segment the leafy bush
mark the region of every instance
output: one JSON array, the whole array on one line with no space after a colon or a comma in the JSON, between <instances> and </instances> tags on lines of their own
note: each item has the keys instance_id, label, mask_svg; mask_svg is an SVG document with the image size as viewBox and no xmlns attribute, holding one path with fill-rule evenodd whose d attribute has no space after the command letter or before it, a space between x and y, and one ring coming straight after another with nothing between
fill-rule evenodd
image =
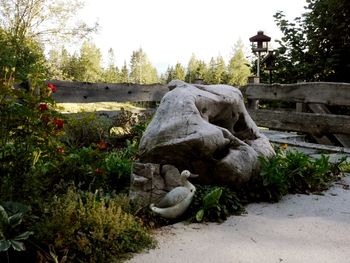
<instances>
[{"instance_id":1,"label":"leafy bush","mask_svg":"<svg viewBox=\"0 0 350 263\"><path fill-rule=\"evenodd\" d=\"M315 159L301 152L295 151L287 151L282 148L276 149L276 156L269 158L260 158L261 170L260 175L252 179L240 192L241 195L245 202L258 201L279 201L286 193L301 193L306 194L323 191L329 188L333 182L339 178L341 165L345 160L344 158L335 163L331 163L328 156L323 155L319 158Z\"/></svg>"},{"instance_id":2,"label":"leafy bush","mask_svg":"<svg viewBox=\"0 0 350 263\"><path fill-rule=\"evenodd\" d=\"M41 87L40 90L36 89L32 89L29 85L24 89L13 89L13 79L11 74L4 79L0 79L0 198L3 200L12 200L26 203L31 202L39 202L39 199L44 195L42 191L46 191L47 184L49 179L42 176L36 170L39 161L48 162L57 159L57 150L62 146L58 139L61 133L64 123L59 114L52 109L54 103L50 97L51 89L38 82L33 82L33 87ZM40 93L40 96L36 96L35 93Z\"/></svg>"},{"instance_id":3,"label":"leafy bush","mask_svg":"<svg viewBox=\"0 0 350 263\"><path fill-rule=\"evenodd\" d=\"M191 219L191 221L195 221L200 222L204 221L221 222L227 219L228 216L236 214L241 214L244 210L243 206L237 195L234 190L227 187L207 186L196 185L196 192L192 203L189 209L189 213L188 215Z\"/></svg>"},{"instance_id":4,"label":"leafy bush","mask_svg":"<svg viewBox=\"0 0 350 263\"><path fill-rule=\"evenodd\" d=\"M95 112L89 113L82 112L84 113L75 114L68 116L66 120L67 124L65 127L65 133L62 139L64 143L71 147L87 147L94 143L96 144L100 142L107 142L110 135L110 130L112 126L112 121L108 117L104 116L97 116Z\"/></svg>"},{"instance_id":5,"label":"leafy bush","mask_svg":"<svg viewBox=\"0 0 350 263\"><path fill-rule=\"evenodd\" d=\"M27 216L30 211L29 207L19 203L13 202L3 202L0 206L0 261L2 258L1 252L6 252L6 256L8 263L10 259L10 255L12 255L10 248L11 248L15 251L22 251L26 250L24 243L30 236L34 234L32 231L28 231L22 222L25 217Z\"/></svg>"},{"instance_id":6,"label":"leafy bush","mask_svg":"<svg viewBox=\"0 0 350 263\"><path fill-rule=\"evenodd\" d=\"M119 205L120 199L108 198L97 192L95 194L79 192L75 188L70 188L66 194L55 199L52 203L48 204L47 211L44 216L43 222L37 226L40 240L47 244L51 244L56 251L61 251L68 250L68 262L114 262L121 259L129 252L136 252L148 247L152 247L155 243L142 225L141 222L131 215L123 211L122 206Z\"/></svg>"},{"instance_id":7,"label":"leafy bush","mask_svg":"<svg viewBox=\"0 0 350 263\"><path fill-rule=\"evenodd\" d=\"M142 136L142 135L150 121L153 114L148 112L139 113L135 113L128 111L123 108L121 108L120 112L116 116L112 118L113 126L112 130L112 135L114 135L114 139L117 144L122 144L125 148L127 140L132 141L132 143L138 146L138 143Z\"/></svg>"},{"instance_id":8,"label":"leafy bush","mask_svg":"<svg viewBox=\"0 0 350 263\"><path fill-rule=\"evenodd\" d=\"M196 185L197 190L193 201L190 207L186 213L186 217L198 222L205 221L215 221L220 222L226 219L230 215L243 213L245 211L243 205L252 202L258 202L262 201L273 202L280 200L285 195L289 193L301 193L306 194L323 191L329 188L333 182L339 178L341 165L345 170L347 165L343 165L345 158L341 159L336 163L331 163L328 156L321 155L319 159L314 159L304 153L296 151L287 151L283 147L276 149L276 156L269 158L260 158L261 170L260 174L252 179L238 190L225 187Z\"/></svg>"}]
</instances>

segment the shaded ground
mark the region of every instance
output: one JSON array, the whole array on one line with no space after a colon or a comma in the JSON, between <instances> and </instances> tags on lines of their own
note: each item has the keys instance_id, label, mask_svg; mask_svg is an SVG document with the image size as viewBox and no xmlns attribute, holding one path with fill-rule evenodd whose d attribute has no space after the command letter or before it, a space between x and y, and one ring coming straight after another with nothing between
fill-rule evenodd
<instances>
[{"instance_id":1,"label":"shaded ground","mask_svg":"<svg viewBox=\"0 0 350 263\"><path fill-rule=\"evenodd\" d=\"M159 242L158 248L135 256L129 263L184 263L189 262L214 263L283 262L308 262L327 262L346 263L350 262L350 190L348 190L350 182L350 174L343 181L338 183L323 195L287 195L279 203L271 204L264 203L252 204L247 207L247 214L242 216L232 216L225 222L221 224L212 223L206 224L188 224L180 223L157 230L156 237Z\"/></svg>"}]
</instances>

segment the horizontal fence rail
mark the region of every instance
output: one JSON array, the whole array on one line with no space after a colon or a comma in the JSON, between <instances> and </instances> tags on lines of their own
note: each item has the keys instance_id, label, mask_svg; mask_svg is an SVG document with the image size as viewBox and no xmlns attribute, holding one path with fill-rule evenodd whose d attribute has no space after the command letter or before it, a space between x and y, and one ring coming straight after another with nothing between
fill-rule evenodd
<instances>
[{"instance_id":1,"label":"horizontal fence rail","mask_svg":"<svg viewBox=\"0 0 350 263\"><path fill-rule=\"evenodd\" d=\"M324 144L334 144L350 147L350 116L332 114L327 106L350 106L350 84L346 83L311 82L293 84L249 84L241 89L244 96L248 101L247 108L252 118L259 126L276 130L291 131L309 134L319 143ZM53 94L53 98L60 103L79 103L102 102L159 102L162 98L169 90L168 85L157 84L145 85L122 83L122 84L78 82L53 80L47 81L57 86L57 92ZM293 109L283 110L273 108L267 109L259 109L258 103L251 103L252 101L258 102L259 100L293 102L297 106Z\"/></svg>"},{"instance_id":2,"label":"horizontal fence rail","mask_svg":"<svg viewBox=\"0 0 350 263\"><path fill-rule=\"evenodd\" d=\"M258 99L275 100L304 103L315 103L331 105L339 105L350 106L350 84L346 83L313 82L306 82L308 83L285 84L251 84L247 85L245 93L247 99Z\"/></svg>"},{"instance_id":3,"label":"horizontal fence rail","mask_svg":"<svg viewBox=\"0 0 350 263\"><path fill-rule=\"evenodd\" d=\"M334 144L346 147L350 147L350 116L346 115L333 114L328 106L350 106L350 84L346 83L312 82L310 83L282 84L250 84L245 87L244 93L248 101L248 110L254 121L260 126L278 130L299 132L308 134L317 142L323 144ZM293 102L296 106L293 111L271 109L259 109L258 100Z\"/></svg>"},{"instance_id":4,"label":"horizontal fence rail","mask_svg":"<svg viewBox=\"0 0 350 263\"><path fill-rule=\"evenodd\" d=\"M67 81L50 80L52 81L47 81L57 86L57 91L53 94L53 98L60 103L79 103L102 102L147 102L160 101L164 94L169 91L168 87L166 85L158 84L143 85L123 83L119 84L107 83L74 82Z\"/></svg>"}]
</instances>

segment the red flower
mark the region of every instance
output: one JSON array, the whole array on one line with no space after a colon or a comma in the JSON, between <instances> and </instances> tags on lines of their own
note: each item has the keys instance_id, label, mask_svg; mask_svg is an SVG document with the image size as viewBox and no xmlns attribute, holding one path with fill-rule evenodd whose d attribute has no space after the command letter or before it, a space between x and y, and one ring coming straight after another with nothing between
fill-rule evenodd
<instances>
[{"instance_id":1,"label":"red flower","mask_svg":"<svg viewBox=\"0 0 350 263\"><path fill-rule=\"evenodd\" d=\"M53 123L56 127L58 129L62 129L64 125L64 120L56 118L53 120Z\"/></svg>"},{"instance_id":2,"label":"red flower","mask_svg":"<svg viewBox=\"0 0 350 263\"><path fill-rule=\"evenodd\" d=\"M58 153L63 154L64 154L65 150L64 147L58 147L57 150Z\"/></svg>"},{"instance_id":3,"label":"red flower","mask_svg":"<svg viewBox=\"0 0 350 263\"><path fill-rule=\"evenodd\" d=\"M55 85L51 83L48 83L47 86L54 94L57 90L57 89Z\"/></svg>"},{"instance_id":4,"label":"red flower","mask_svg":"<svg viewBox=\"0 0 350 263\"><path fill-rule=\"evenodd\" d=\"M45 111L48 110L48 105L45 103L41 103L38 105L38 109L41 111Z\"/></svg>"},{"instance_id":5,"label":"red flower","mask_svg":"<svg viewBox=\"0 0 350 263\"><path fill-rule=\"evenodd\" d=\"M97 142L97 148L100 150L106 150L108 146L106 142L102 141L101 140L98 144Z\"/></svg>"}]
</instances>

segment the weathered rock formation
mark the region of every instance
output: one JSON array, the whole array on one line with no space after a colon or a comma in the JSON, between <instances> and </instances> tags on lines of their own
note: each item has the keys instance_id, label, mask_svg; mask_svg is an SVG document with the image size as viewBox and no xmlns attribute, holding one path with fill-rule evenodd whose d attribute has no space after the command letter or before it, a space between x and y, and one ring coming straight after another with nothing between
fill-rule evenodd
<instances>
[{"instance_id":1,"label":"weathered rock formation","mask_svg":"<svg viewBox=\"0 0 350 263\"><path fill-rule=\"evenodd\" d=\"M142 199L154 202L173 188L179 185L179 171L186 170L199 175L195 182L221 185L238 186L247 181L259 172L258 156L274 156L274 151L266 137L260 131L249 115L245 107L242 95L239 89L226 85L208 85L190 84L177 80L169 83L170 91L163 98L151 122L145 132L141 140L139 149L141 154L140 163L135 165L139 168L133 170L132 181L132 198L138 196ZM148 179L142 174L142 164L146 168L152 164L158 164Z\"/></svg>"},{"instance_id":2,"label":"weathered rock formation","mask_svg":"<svg viewBox=\"0 0 350 263\"><path fill-rule=\"evenodd\" d=\"M259 171L258 156L272 156L274 151L266 137L262 135L246 110L241 92L236 88L226 85L193 85L177 80L169 83L169 87L173 89L164 96L154 117L145 132L140 143L141 162L146 163L172 164L180 170L187 169L194 173L199 174L198 180L204 183L236 185L246 182Z\"/></svg>"}]
</instances>

